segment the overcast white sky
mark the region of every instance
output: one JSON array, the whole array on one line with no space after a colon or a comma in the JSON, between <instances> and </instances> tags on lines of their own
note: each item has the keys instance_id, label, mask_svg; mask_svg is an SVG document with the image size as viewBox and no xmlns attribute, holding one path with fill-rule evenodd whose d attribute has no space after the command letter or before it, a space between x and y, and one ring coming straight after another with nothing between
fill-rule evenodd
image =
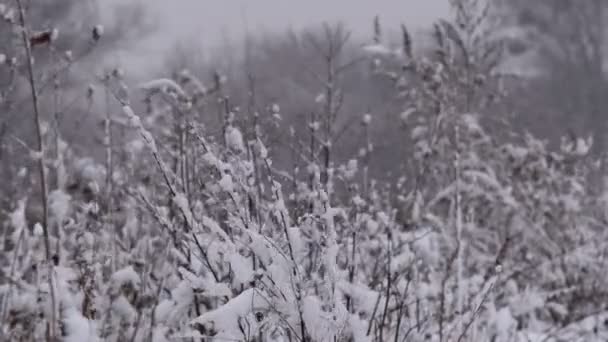
<instances>
[{"instance_id":1,"label":"overcast white sky","mask_svg":"<svg viewBox=\"0 0 608 342\"><path fill-rule=\"evenodd\" d=\"M371 35L371 21L375 15L379 15L384 26L397 28L401 22L412 28L426 26L439 17L446 16L448 9L447 0L101 0L100 2L109 7L113 4L131 1L139 1L146 6L158 25L158 29L151 39L147 40L146 45L137 47L138 55L161 54L174 46L175 43L193 37L204 47L218 43L223 35L235 40L239 39L247 29L251 31L279 31L290 27L300 28L326 21L342 21L358 36Z\"/></svg>"}]
</instances>

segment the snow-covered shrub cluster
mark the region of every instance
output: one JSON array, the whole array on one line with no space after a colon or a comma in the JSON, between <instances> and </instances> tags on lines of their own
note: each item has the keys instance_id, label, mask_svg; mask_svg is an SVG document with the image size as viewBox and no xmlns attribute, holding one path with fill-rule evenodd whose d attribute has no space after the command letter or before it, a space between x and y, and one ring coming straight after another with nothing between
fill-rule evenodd
<instances>
[{"instance_id":1,"label":"snow-covered shrub cluster","mask_svg":"<svg viewBox=\"0 0 608 342\"><path fill-rule=\"evenodd\" d=\"M421 341L597 341L606 339L608 314L601 304L606 298L605 251L606 195L589 189L588 179L598 168L586 154L589 142L580 139L564 144L563 151L551 151L545 143L528 134L502 138L490 133L484 116L497 96L491 66L482 64L483 50L465 36L476 21L459 12L454 24L446 21L436 25L437 59L415 58L406 30L401 49L385 48L380 39L363 50L372 55L374 72L392 79L405 111L393 114L413 152L394 163L406 174L395 185L369 178L368 168L374 161L374 146L368 130L375 124L373 113L362 111L360 131L367 141L358 154L343 163L332 155L333 119L341 93L331 81L315 101L324 111L309 123L309 142L300 142L293 133L294 167L281 171L273 163L274 146L268 144L267 126L280 125L280 104L264 104L268 110L240 109L223 93L221 75L210 88L186 69L170 78L147 81L130 90L120 69L107 73L88 89L91 94L99 89L104 93L103 158L82 157L39 112L35 76L17 68L31 84L40 144L30 149L31 161L17 173L16 192L6 195L12 209L0 209L3 239L0 260L0 335L3 341L169 341L173 340L346 342ZM203 117L217 114L222 127L205 127ZM33 68L29 47L22 52L26 69ZM92 27L94 41L103 40L101 25ZM30 31L16 30L16 39L31 40ZM0 12L26 13L21 7L1 8ZM395 70L388 66L396 60L406 65ZM118 134L129 143L117 145ZM15 17L17 28L26 23ZM134 99L143 95L142 106Z\"/></svg>"}]
</instances>

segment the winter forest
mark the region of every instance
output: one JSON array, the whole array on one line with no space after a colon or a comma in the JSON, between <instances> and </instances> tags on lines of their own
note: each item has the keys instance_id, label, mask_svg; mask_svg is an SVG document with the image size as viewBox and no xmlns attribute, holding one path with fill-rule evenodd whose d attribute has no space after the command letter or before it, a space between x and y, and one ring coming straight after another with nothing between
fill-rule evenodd
<instances>
[{"instance_id":1,"label":"winter forest","mask_svg":"<svg viewBox=\"0 0 608 342\"><path fill-rule=\"evenodd\" d=\"M211 40L203 31L186 40L162 41L166 54L143 54L124 64L115 55L154 35L158 28L146 1L123 1L109 6L102 0L0 0L0 341L133 342L145 341L342 342L587 342L608 341L608 138L608 1L602 0L444 0L448 13L427 25L387 24L379 13L369 12L363 35L343 22L328 20L320 6L317 24L269 31L253 30L233 40L213 38L218 43L202 49L196 40ZM416 5L396 5L391 11L417 12ZM161 62L133 69L152 58ZM343 1L343 13L352 7Z\"/></svg>"}]
</instances>

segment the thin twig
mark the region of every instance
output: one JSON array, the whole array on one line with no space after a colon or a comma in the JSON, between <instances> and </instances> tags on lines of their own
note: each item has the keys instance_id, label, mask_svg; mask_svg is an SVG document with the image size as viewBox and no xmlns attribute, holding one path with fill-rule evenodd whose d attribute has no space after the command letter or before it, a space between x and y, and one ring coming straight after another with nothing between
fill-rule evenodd
<instances>
[{"instance_id":1,"label":"thin twig","mask_svg":"<svg viewBox=\"0 0 608 342\"><path fill-rule=\"evenodd\" d=\"M37 149L41 156L38 160L38 166L41 195L41 201L43 212L42 223L46 260L48 264L48 282L51 299L51 317L49 335L49 339L53 340L56 335L57 320L56 313L56 304L55 291L53 281L53 262L51 252L51 247L48 223L48 194L46 172L44 161L44 147L39 101L33 67L33 59L30 42L29 32L27 27L25 11L21 0L15 0L17 4L19 12L19 18L22 34L22 39L25 47L27 62L28 82L30 87L34 113L34 124L36 129Z\"/></svg>"}]
</instances>

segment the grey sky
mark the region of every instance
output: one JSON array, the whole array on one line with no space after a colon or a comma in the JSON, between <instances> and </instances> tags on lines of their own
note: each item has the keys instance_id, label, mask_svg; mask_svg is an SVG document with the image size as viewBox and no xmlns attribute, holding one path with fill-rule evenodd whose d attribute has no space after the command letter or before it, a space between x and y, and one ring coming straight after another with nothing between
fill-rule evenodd
<instances>
[{"instance_id":1,"label":"grey sky","mask_svg":"<svg viewBox=\"0 0 608 342\"><path fill-rule=\"evenodd\" d=\"M290 27L300 28L326 21L343 21L357 36L371 35L371 20L376 14L381 17L384 26L397 28L400 23L405 23L410 27L419 27L427 25L437 18L446 15L448 9L447 0L101 0L104 4L121 3L128 1L141 1L148 9L158 26L157 32L141 46L135 48L137 55L161 55L173 47L174 43L192 38L197 39L196 44L207 47L220 41L220 37L227 37L233 40L239 39L248 28L251 32L283 30Z\"/></svg>"}]
</instances>

